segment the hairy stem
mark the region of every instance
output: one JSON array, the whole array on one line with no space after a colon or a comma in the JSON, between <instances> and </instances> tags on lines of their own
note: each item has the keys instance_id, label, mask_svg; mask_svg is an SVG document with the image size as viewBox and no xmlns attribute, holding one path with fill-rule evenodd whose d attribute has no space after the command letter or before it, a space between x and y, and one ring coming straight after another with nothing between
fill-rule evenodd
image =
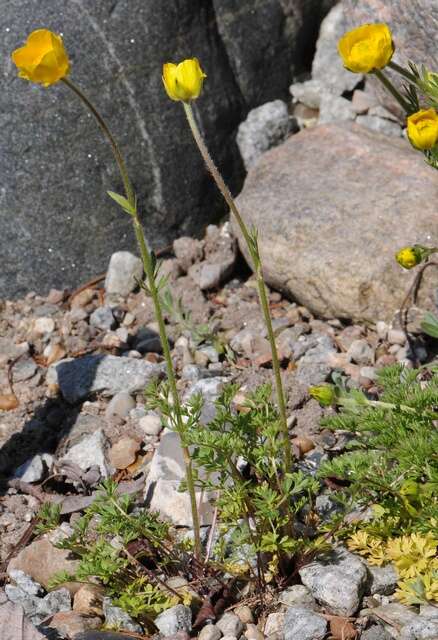
<instances>
[{"instance_id":1,"label":"hairy stem","mask_svg":"<svg viewBox=\"0 0 438 640\"><path fill-rule=\"evenodd\" d=\"M245 224L232 196L209 152L195 119L191 104L184 102L183 104L188 123L195 141L206 165L236 220L246 243L252 260L257 283L259 298L268 335L272 357L272 366L274 371L277 399L284 442L284 473L289 472L291 468L292 458L287 422L286 407L277 348L270 313L265 284L262 271L262 265L257 240L253 238Z\"/></svg>"},{"instance_id":2,"label":"hairy stem","mask_svg":"<svg viewBox=\"0 0 438 640\"><path fill-rule=\"evenodd\" d=\"M148 248L144 233L138 214L135 193L127 171L125 163L117 143L105 121L91 102L71 80L63 78L63 82L77 95L93 115L98 123L104 135L110 144L123 181L126 197L133 210L132 218L134 230L139 247L151 297L153 302L164 358L166 363L167 375L173 402L173 408L175 413L178 433L183 441L184 426L181 407L171 355L170 347L167 335L157 286L155 278L154 266L151 254ZM191 457L188 448L181 441L186 473L186 481L190 498L193 527L194 531L195 553L196 558L200 561L201 553L200 526L196 498Z\"/></svg>"},{"instance_id":3,"label":"hairy stem","mask_svg":"<svg viewBox=\"0 0 438 640\"><path fill-rule=\"evenodd\" d=\"M381 70L375 69L374 73L387 90L398 102L408 115L410 112L410 106L388 78L385 76Z\"/></svg>"},{"instance_id":4,"label":"hairy stem","mask_svg":"<svg viewBox=\"0 0 438 640\"><path fill-rule=\"evenodd\" d=\"M414 74L413 74L403 67L392 61L388 62L388 66L401 75L413 84L417 84L417 79Z\"/></svg>"}]
</instances>

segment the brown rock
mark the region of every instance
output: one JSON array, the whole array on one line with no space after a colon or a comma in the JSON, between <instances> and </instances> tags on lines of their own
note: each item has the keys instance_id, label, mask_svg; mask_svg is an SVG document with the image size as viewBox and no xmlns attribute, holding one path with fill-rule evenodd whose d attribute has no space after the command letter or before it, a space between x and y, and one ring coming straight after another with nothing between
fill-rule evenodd
<instances>
[{"instance_id":1,"label":"brown rock","mask_svg":"<svg viewBox=\"0 0 438 640\"><path fill-rule=\"evenodd\" d=\"M438 188L436 174L405 140L393 139L351 123L341 123L315 127L292 136L283 144L265 153L255 167L251 169L237 203L247 224L258 227L260 248L268 283L302 303L313 312L322 316L366 320L391 318L400 305L412 279L412 274L401 269L394 259L396 248L438 236L438 221L435 210ZM438 275L428 272L421 291L431 294L438 281ZM247 248L239 236L241 249L247 257Z\"/></svg>"},{"instance_id":2,"label":"brown rock","mask_svg":"<svg viewBox=\"0 0 438 640\"><path fill-rule=\"evenodd\" d=\"M12 569L21 570L47 589L49 580L57 573L64 570L70 574L74 574L78 566L78 560L74 559L70 551L56 548L45 536L36 540L26 547L14 558L9 563L7 570L8 574Z\"/></svg>"},{"instance_id":3,"label":"brown rock","mask_svg":"<svg viewBox=\"0 0 438 640\"><path fill-rule=\"evenodd\" d=\"M112 465L117 469L125 469L135 461L136 455L140 448L139 442L129 437L124 437L112 446L109 452L109 458Z\"/></svg>"},{"instance_id":4,"label":"brown rock","mask_svg":"<svg viewBox=\"0 0 438 640\"><path fill-rule=\"evenodd\" d=\"M93 616L103 616L103 597L104 591L99 585L85 584L78 590L74 597L73 604L73 609L75 612L82 613Z\"/></svg>"},{"instance_id":5,"label":"brown rock","mask_svg":"<svg viewBox=\"0 0 438 640\"><path fill-rule=\"evenodd\" d=\"M73 638L77 634L84 632L91 629L98 629L102 623L99 617L87 616L87 615L73 611L66 612L59 612L54 615L49 626L58 630L60 634L69 638Z\"/></svg>"}]
</instances>

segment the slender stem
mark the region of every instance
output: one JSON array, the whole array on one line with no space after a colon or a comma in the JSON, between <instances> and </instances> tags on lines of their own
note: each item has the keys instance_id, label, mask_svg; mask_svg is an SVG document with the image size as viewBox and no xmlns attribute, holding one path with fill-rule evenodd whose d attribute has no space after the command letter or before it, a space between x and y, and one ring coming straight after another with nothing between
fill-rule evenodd
<instances>
[{"instance_id":1,"label":"slender stem","mask_svg":"<svg viewBox=\"0 0 438 640\"><path fill-rule=\"evenodd\" d=\"M404 110L408 113L410 112L410 107L409 105L387 77L383 73L381 70L375 69L374 73L376 76L382 83L385 87L393 96L398 102Z\"/></svg>"},{"instance_id":2,"label":"slender stem","mask_svg":"<svg viewBox=\"0 0 438 640\"><path fill-rule=\"evenodd\" d=\"M417 84L417 79L414 74L411 73L403 67L392 61L388 63L388 66L411 82L411 83L416 84Z\"/></svg>"},{"instance_id":3,"label":"slender stem","mask_svg":"<svg viewBox=\"0 0 438 640\"><path fill-rule=\"evenodd\" d=\"M230 192L212 158L205 143L195 119L191 105L185 102L183 104L188 123L195 141L206 165L236 220L238 224L251 256L256 277L260 302L267 330L272 356L272 364L275 378L277 398L284 441L284 472L290 471L292 459L291 448L287 424L286 405L284 395L277 349L270 314L265 284L263 277L261 260L257 242L251 236Z\"/></svg>"},{"instance_id":4,"label":"slender stem","mask_svg":"<svg viewBox=\"0 0 438 640\"><path fill-rule=\"evenodd\" d=\"M138 214L134 189L128 175L125 163L117 143L105 121L91 102L75 84L67 78L63 78L63 82L77 95L91 112L97 121L102 131L110 144L123 181L126 197L134 212L132 216L134 230L139 247L145 272L147 277L149 289L153 302L155 314L159 330L160 339L166 364L168 380L173 401L173 406L177 423L177 430L180 435L186 473L186 481L190 498L195 547L195 558L200 561L201 554L200 526L196 498L191 457L188 447L183 442L184 424L182 418L182 412L171 355L170 347L166 332L158 291L155 280L154 268L150 252L145 239L144 232Z\"/></svg>"}]
</instances>

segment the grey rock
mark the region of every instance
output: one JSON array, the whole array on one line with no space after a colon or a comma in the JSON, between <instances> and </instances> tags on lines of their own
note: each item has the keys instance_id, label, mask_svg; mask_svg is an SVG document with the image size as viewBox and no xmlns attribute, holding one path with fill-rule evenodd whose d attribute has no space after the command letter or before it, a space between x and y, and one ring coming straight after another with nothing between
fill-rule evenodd
<instances>
[{"instance_id":1,"label":"grey rock","mask_svg":"<svg viewBox=\"0 0 438 640\"><path fill-rule=\"evenodd\" d=\"M182 631L190 632L192 627L192 613L190 608L181 604L179 604L168 609L156 617L154 621L155 625L163 636L170 636L179 632Z\"/></svg>"},{"instance_id":2,"label":"grey rock","mask_svg":"<svg viewBox=\"0 0 438 640\"><path fill-rule=\"evenodd\" d=\"M107 477L109 473L109 467L105 458L105 448L107 443L103 431L99 429L95 432L85 437L67 451L60 462L64 461L68 461L78 465L84 472L93 466L98 466L102 477Z\"/></svg>"},{"instance_id":3,"label":"grey rock","mask_svg":"<svg viewBox=\"0 0 438 640\"><path fill-rule=\"evenodd\" d=\"M14 366L12 372L13 382L23 382L30 379L34 376L38 369L37 365L32 358L21 358Z\"/></svg>"},{"instance_id":4,"label":"grey rock","mask_svg":"<svg viewBox=\"0 0 438 640\"><path fill-rule=\"evenodd\" d=\"M320 107L319 124L325 124L333 122L352 121L356 118L356 114L352 106L350 101L340 96L336 96L329 92L325 91L322 94L320 102Z\"/></svg>"},{"instance_id":5,"label":"grey rock","mask_svg":"<svg viewBox=\"0 0 438 640\"><path fill-rule=\"evenodd\" d=\"M312 78L320 83L327 90L336 96L340 96L345 92L351 92L362 79L362 74L354 74L345 69L337 49L338 40L347 30L343 7L340 3L333 7L330 11L321 24L315 54L312 65Z\"/></svg>"},{"instance_id":6,"label":"grey rock","mask_svg":"<svg viewBox=\"0 0 438 640\"><path fill-rule=\"evenodd\" d=\"M367 571L363 563L357 557L343 549L337 549L333 553L315 561L300 570L299 573L303 583L317 600L336 614L350 616L356 612L360 604L361 597L365 589L367 577Z\"/></svg>"},{"instance_id":7,"label":"grey rock","mask_svg":"<svg viewBox=\"0 0 438 640\"><path fill-rule=\"evenodd\" d=\"M217 621L216 625L224 636L232 636L239 637L244 627L243 623L237 615L231 612L227 612Z\"/></svg>"},{"instance_id":8,"label":"grey rock","mask_svg":"<svg viewBox=\"0 0 438 640\"><path fill-rule=\"evenodd\" d=\"M113 315L112 310L109 306L98 307L91 315L89 321L90 325L105 331L114 329L117 323Z\"/></svg>"},{"instance_id":9,"label":"grey rock","mask_svg":"<svg viewBox=\"0 0 438 640\"><path fill-rule=\"evenodd\" d=\"M105 597L103 600L103 611L105 618L105 623L106 627L116 629L116 630L131 631L142 634L143 630L141 626L133 620L129 614L119 607L113 605L110 598Z\"/></svg>"},{"instance_id":10,"label":"grey rock","mask_svg":"<svg viewBox=\"0 0 438 640\"><path fill-rule=\"evenodd\" d=\"M420 605L420 617L429 619L438 620L438 607L431 605L427 604L425 605Z\"/></svg>"},{"instance_id":11,"label":"grey rock","mask_svg":"<svg viewBox=\"0 0 438 640\"><path fill-rule=\"evenodd\" d=\"M352 101L352 106L355 111L358 115L362 115L368 112L369 110L378 105L378 99L374 94L369 91L365 91L357 89L353 92Z\"/></svg>"},{"instance_id":12,"label":"grey rock","mask_svg":"<svg viewBox=\"0 0 438 640\"><path fill-rule=\"evenodd\" d=\"M374 616L375 614L376 618L380 614L384 617L385 621L392 626L397 626L403 627L417 620L418 616L413 609L398 602L391 602L391 603L372 608L367 610L367 615Z\"/></svg>"},{"instance_id":13,"label":"grey rock","mask_svg":"<svg viewBox=\"0 0 438 640\"><path fill-rule=\"evenodd\" d=\"M319 109L321 100L321 96L323 92L323 87L320 81L312 79L304 82L293 83L290 87L290 92L293 98L297 101L312 109Z\"/></svg>"},{"instance_id":14,"label":"grey rock","mask_svg":"<svg viewBox=\"0 0 438 640\"><path fill-rule=\"evenodd\" d=\"M331 354L337 353L329 336L322 335L316 338L317 344L306 351L303 357L299 360L297 370L297 379L299 383L305 386L318 385L326 380L331 370L328 360Z\"/></svg>"},{"instance_id":15,"label":"grey rock","mask_svg":"<svg viewBox=\"0 0 438 640\"><path fill-rule=\"evenodd\" d=\"M393 255L394 247L421 241L438 233L438 221L432 204L436 197L435 175L406 141L390 138L351 123L318 126L304 130L289 138L281 145L268 151L249 172L243 190L236 201L245 222L258 228L260 251L265 264L267 282L320 316L374 321L390 319L400 304L400 293L409 285L409 275L387 256ZM421 308L432 308L434 291L438 281L438 274L428 274L419 295ZM248 260L248 253L237 226L233 224L241 249ZM415 209L420 212L414 219L411 211ZM294 253L294 260L290 260L291 247ZM356 179L351 179L353 167Z\"/></svg>"},{"instance_id":16,"label":"grey rock","mask_svg":"<svg viewBox=\"0 0 438 640\"><path fill-rule=\"evenodd\" d=\"M290 122L287 104L281 100L275 100L250 111L245 121L239 125L237 136L236 140L247 171L258 159L267 150L281 143L288 135L290 128Z\"/></svg>"},{"instance_id":17,"label":"grey rock","mask_svg":"<svg viewBox=\"0 0 438 640\"><path fill-rule=\"evenodd\" d=\"M37 582L32 579L29 575L25 574L22 570L16 569L11 569L9 572L9 577L15 582L16 586L20 587L23 591L29 595L41 597L43 594L43 590L41 585Z\"/></svg>"},{"instance_id":18,"label":"grey rock","mask_svg":"<svg viewBox=\"0 0 438 640\"><path fill-rule=\"evenodd\" d=\"M316 602L308 588L303 585L293 585L280 593L278 597L280 603L290 607L302 605L301 606L311 610L316 609Z\"/></svg>"},{"instance_id":19,"label":"grey rock","mask_svg":"<svg viewBox=\"0 0 438 640\"><path fill-rule=\"evenodd\" d=\"M389 595L393 594L396 588L398 580L398 575L393 565L389 563L388 565L380 567L379 566L367 565L369 576L368 591L371 595L376 594Z\"/></svg>"},{"instance_id":20,"label":"grey rock","mask_svg":"<svg viewBox=\"0 0 438 640\"><path fill-rule=\"evenodd\" d=\"M105 289L107 294L126 296L136 288L136 280L141 279L143 272L142 260L128 251L119 251L112 254L107 271L105 281Z\"/></svg>"},{"instance_id":21,"label":"grey rock","mask_svg":"<svg viewBox=\"0 0 438 640\"><path fill-rule=\"evenodd\" d=\"M106 417L109 418L114 415L123 418L127 417L132 409L135 408L136 404L134 399L128 392L122 391L112 397L109 403L106 408L105 413Z\"/></svg>"},{"instance_id":22,"label":"grey rock","mask_svg":"<svg viewBox=\"0 0 438 640\"><path fill-rule=\"evenodd\" d=\"M159 415L151 412L143 416L139 420L139 426L142 431L145 435L152 436L157 436L161 432L163 427L161 419Z\"/></svg>"},{"instance_id":23,"label":"grey rock","mask_svg":"<svg viewBox=\"0 0 438 640\"><path fill-rule=\"evenodd\" d=\"M218 627L214 624L206 624L201 630L198 635L198 640L219 640L223 634Z\"/></svg>"},{"instance_id":24,"label":"grey rock","mask_svg":"<svg viewBox=\"0 0 438 640\"><path fill-rule=\"evenodd\" d=\"M303 607L294 606L287 609L284 621L284 636L285 640L321 640L326 637L327 622L323 617L312 611Z\"/></svg>"},{"instance_id":25,"label":"grey rock","mask_svg":"<svg viewBox=\"0 0 438 640\"><path fill-rule=\"evenodd\" d=\"M381 625L373 625L361 633L361 640L393 640L393 636L386 631Z\"/></svg>"},{"instance_id":26,"label":"grey rock","mask_svg":"<svg viewBox=\"0 0 438 640\"><path fill-rule=\"evenodd\" d=\"M357 339L359 340L354 340L348 349L347 354L347 359L359 365L370 365L374 363L374 351L367 341L364 339Z\"/></svg>"},{"instance_id":27,"label":"grey rock","mask_svg":"<svg viewBox=\"0 0 438 640\"><path fill-rule=\"evenodd\" d=\"M123 358L109 355L91 355L80 358L64 360L57 362L48 369L47 383L55 383L59 385L62 395L72 405L88 397L91 393L102 392L106 395L113 396L117 393L123 391L132 393L143 390L151 380L159 376L163 370L161 366L146 361L128 357Z\"/></svg>"},{"instance_id":28,"label":"grey rock","mask_svg":"<svg viewBox=\"0 0 438 640\"><path fill-rule=\"evenodd\" d=\"M186 273L193 264L202 260L204 254L202 241L189 237L182 237L176 239L173 243L173 250L178 263L182 271Z\"/></svg>"},{"instance_id":29,"label":"grey rock","mask_svg":"<svg viewBox=\"0 0 438 640\"><path fill-rule=\"evenodd\" d=\"M400 632L400 640L436 640L438 637L438 621L424 619L419 617L414 621L409 623L403 627Z\"/></svg>"},{"instance_id":30,"label":"grey rock","mask_svg":"<svg viewBox=\"0 0 438 640\"><path fill-rule=\"evenodd\" d=\"M216 414L215 402L221 393L228 379L223 376L215 376L208 378L204 378L194 383L187 391L184 397L184 401L187 402L192 397L199 394L203 400L203 405L200 418L201 424L207 424L212 420L213 420Z\"/></svg>"},{"instance_id":31,"label":"grey rock","mask_svg":"<svg viewBox=\"0 0 438 640\"><path fill-rule=\"evenodd\" d=\"M53 457L49 454L38 454L33 457L17 468L14 475L22 480L22 481L30 483L37 482L43 479L48 470L53 463Z\"/></svg>"},{"instance_id":32,"label":"grey rock","mask_svg":"<svg viewBox=\"0 0 438 640\"><path fill-rule=\"evenodd\" d=\"M188 492L182 492L178 490L181 483L185 478L185 468L183 454L179 437L177 433L168 431L162 434L159 445L152 460L145 487L145 501L150 509L159 512L161 517L172 522L178 526L192 527L190 501ZM197 495L201 525L211 524L213 509L205 493L198 490Z\"/></svg>"},{"instance_id":33,"label":"grey rock","mask_svg":"<svg viewBox=\"0 0 438 640\"><path fill-rule=\"evenodd\" d=\"M11 602L18 605L23 608L24 612L27 616L31 617L36 614L41 599L34 595L31 595L25 591L20 587L7 584L5 587L5 592L8 599Z\"/></svg>"},{"instance_id":34,"label":"grey rock","mask_svg":"<svg viewBox=\"0 0 438 640\"><path fill-rule=\"evenodd\" d=\"M382 118L372 115L367 114L357 116L356 120L357 124L373 131L389 136L398 138L401 136L402 132L401 128L399 124L386 119Z\"/></svg>"},{"instance_id":35,"label":"grey rock","mask_svg":"<svg viewBox=\"0 0 438 640\"><path fill-rule=\"evenodd\" d=\"M316 497L315 503L315 507L316 511L323 521L327 521L337 512L342 511L342 506L334 501L329 495L321 494Z\"/></svg>"},{"instance_id":36,"label":"grey rock","mask_svg":"<svg viewBox=\"0 0 438 640\"><path fill-rule=\"evenodd\" d=\"M71 595L67 588L61 588L50 592L44 598L40 599L35 614L33 614L31 618L34 624L39 624L46 618L55 614L56 613L64 611L70 611L71 607Z\"/></svg>"},{"instance_id":37,"label":"grey rock","mask_svg":"<svg viewBox=\"0 0 438 640\"><path fill-rule=\"evenodd\" d=\"M269 640L284 640L284 624L285 612L281 610L280 612L272 613L267 616L264 628L264 633L265 637Z\"/></svg>"}]
</instances>

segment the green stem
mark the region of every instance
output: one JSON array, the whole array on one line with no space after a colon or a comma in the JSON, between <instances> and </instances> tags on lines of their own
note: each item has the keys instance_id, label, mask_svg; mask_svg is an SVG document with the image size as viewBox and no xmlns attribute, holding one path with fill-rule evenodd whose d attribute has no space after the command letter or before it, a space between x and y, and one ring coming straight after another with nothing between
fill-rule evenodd
<instances>
[{"instance_id":1,"label":"green stem","mask_svg":"<svg viewBox=\"0 0 438 640\"><path fill-rule=\"evenodd\" d=\"M123 181L126 197L134 212L132 216L134 230L139 247L145 272L147 277L149 289L153 302L155 314L159 330L160 339L166 364L168 380L173 401L173 406L177 423L177 430L180 435L186 473L186 481L190 498L193 526L194 530L195 556L197 560L201 559L200 525L197 506L192 464L190 453L188 447L183 442L184 424L182 418L182 412L171 355L170 347L166 332L158 291L155 280L154 268L150 252L147 246L143 229L138 214L135 193L127 171L125 163L118 146L107 124L91 102L73 82L67 78L62 78L63 82L75 93L92 113L110 144Z\"/></svg>"},{"instance_id":2,"label":"green stem","mask_svg":"<svg viewBox=\"0 0 438 640\"><path fill-rule=\"evenodd\" d=\"M252 237L247 228L230 192L212 158L205 143L195 119L191 104L183 102L184 109L192 134L206 165L236 220L246 243L251 257L256 278L260 302L268 334L272 357L272 364L275 378L277 398L284 441L284 473L290 472L292 461L291 447L287 424L286 405L284 395L278 353L270 314L266 288L263 277L261 260L257 241Z\"/></svg>"},{"instance_id":3,"label":"green stem","mask_svg":"<svg viewBox=\"0 0 438 640\"><path fill-rule=\"evenodd\" d=\"M417 79L414 74L411 73L403 67L392 61L388 63L388 66L401 75L413 84L417 84Z\"/></svg>"},{"instance_id":4,"label":"green stem","mask_svg":"<svg viewBox=\"0 0 438 640\"><path fill-rule=\"evenodd\" d=\"M376 76L382 83L388 91L398 102L405 111L406 113L410 113L410 107L409 105L387 77L383 73L381 70L375 69L374 73Z\"/></svg>"}]
</instances>

